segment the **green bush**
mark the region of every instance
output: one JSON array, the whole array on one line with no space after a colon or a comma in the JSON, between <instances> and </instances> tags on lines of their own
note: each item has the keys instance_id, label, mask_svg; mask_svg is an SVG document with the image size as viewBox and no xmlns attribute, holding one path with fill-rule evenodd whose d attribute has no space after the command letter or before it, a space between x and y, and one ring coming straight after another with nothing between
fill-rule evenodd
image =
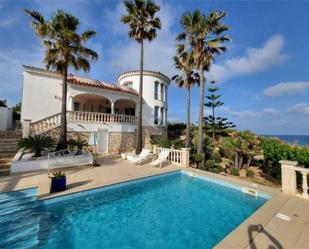
<instances>
[{"instance_id":1,"label":"green bush","mask_svg":"<svg viewBox=\"0 0 309 249\"><path fill-rule=\"evenodd\" d=\"M214 160L207 160L205 163L206 170L212 168L214 168L216 164Z\"/></svg>"},{"instance_id":2,"label":"green bush","mask_svg":"<svg viewBox=\"0 0 309 249\"><path fill-rule=\"evenodd\" d=\"M195 160L196 162L200 162L204 161L205 157L203 153L197 153L195 156Z\"/></svg>"},{"instance_id":3,"label":"green bush","mask_svg":"<svg viewBox=\"0 0 309 249\"><path fill-rule=\"evenodd\" d=\"M217 163L221 162L221 156L219 152L218 151L214 151L211 155L211 159L215 161Z\"/></svg>"},{"instance_id":4,"label":"green bush","mask_svg":"<svg viewBox=\"0 0 309 249\"><path fill-rule=\"evenodd\" d=\"M220 173L225 171L225 169L220 165L214 165L216 166L212 168L208 171L219 174Z\"/></svg>"},{"instance_id":5,"label":"green bush","mask_svg":"<svg viewBox=\"0 0 309 249\"><path fill-rule=\"evenodd\" d=\"M172 146L176 149L180 149L184 147L183 141L179 139L175 139L177 140L174 140L171 142Z\"/></svg>"},{"instance_id":6,"label":"green bush","mask_svg":"<svg viewBox=\"0 0 309 249\"><path fill-rule=\"evenodd\" d=\"M247 169L246 172L246 176L250 178L254 177L254 172L251 170Z\"/></svg>"},{"instance_id":7,"label":"green bush","mask_svg":"<svg viewBox=\"0 0 309 249\"><path fill-rule=\"evenodd\" d=\"M230 172L232 175L237 176L239 175L239 170L234 168L232 168Z\"/></svg>"},{"instance_id":8,"label":"green bush","mask_svg":"<svg viewBox=\"0 0 309 249\"><path fill-rule=\"evenodd\" d=\"M216 164L216 162L215 161L210 159L211 160L207 160L205 163L205 169L208 171L215 173L217 173L217 174L224 171L224 168L220 165Z\"/></svg>"},{"instance_id":9,"label":"green bush","mask_svg":"<svg viewBox=\"0 0 309 249\"><path fill-rule=\"evenodd\" d=\"M34 156L35 157L39 157L41 156L41 152L43 148L50 148L54 146L55 146L55 142L53 138L49 136L45 135L34 135L22 139L18 142L18 146L25 151L26 150L30 150L30 151L35 153Z\"/></svg>"},{"instance_id":10,"label":"green bush","mask_svg":"<svg viewBox=\"0 0 309 249\"><path fill-rule=\"evenodd\" d=\"M309 168L309 147L305 147L292 145L285 143L278 139L270 138L262 138L262 146L264 158L264 164L262 168L265 173L269 176L279 181L281 180L281 167L279 161L282 160L286 160L297 161L300 165L306 167L304 168Z\"/></svg>"},{"instance_id":11,"label":"green bush","mask_svg":"<svg viewBox=\"0 0 309 249\"><path fill-rule=\"evenodd\" d=\"M88 146L88 142L87 141L82 139L79 137L75 139L69 139L68 141L68 145L73 148L75 148L76 146L77 150L76 155L81 155L82 153L83 146L84 147Z\"/></svg>"},{"instance_id":12,"label":"green bush","mask_svg":"<svg viewBox=\"0 0 309 249\"><path fill-rule=\"evenodd\" d=\"M197 166L198 168L201 163L202 162L205 160L205 155L202 153L197 153L195 156L195 161L197 164Z\"/></svg>"},{"instance_id":13,"label":"green bush","mask_svg":"<svg viewBox=\"0 0 309 249\"><path fill-rule=\"evenodd\" d=\"M170 148L171 147L171 143L169 139L165 136L159 135L152 135L151 134L150 139L151 144L155 144L159 146L160 147L166 148Z\"/></svg>"}]
</instances>

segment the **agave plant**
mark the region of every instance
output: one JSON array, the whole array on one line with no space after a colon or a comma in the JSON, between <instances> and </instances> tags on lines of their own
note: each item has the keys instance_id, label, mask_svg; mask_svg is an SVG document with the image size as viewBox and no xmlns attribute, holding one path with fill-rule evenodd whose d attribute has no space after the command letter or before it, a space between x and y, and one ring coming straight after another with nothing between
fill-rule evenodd
<instances>
[{"instance_id":1,"label":"agave plant","mask_svg":"<svg viewBox=\"0 0 309 249\"><path fill-rule=\"evenodd\" d=\"M54 172L50 178L54 178L58 180L63 179L61 178L65 178L66 174L65 176L65 172L57 171L58 172Z\"/></svg>"},{"instance_id":2,"label":"agave plant","mask_svg":"<svg viewBox=\"0 0 309 249\"><path fill-rule=\"evenodd\" d=\"M69 139L68 144L69 146L74 148L75 147L77 148L77 152L76 155L80 155L82 152L83 147L88 146L88 142L87 141L82 139L79 137L76 139Z\"/></svg>"},{"instance_id":3,"label":"agave plant","mask_svg":"<svg viewBox=\"0 0 309 249\"><path fill-rule=\"evenodd\" d=\"M45 135L34 135L32 136L31 136L24 138L18 142L19 147L24 151L26 150L30 150L30 151L35 153L34 156L35 157L39 157L41 156L41 152L43 148L50 148L54 146L55 146L55 142L53 138L49 136Z\"/></svg>"}]
</instances>

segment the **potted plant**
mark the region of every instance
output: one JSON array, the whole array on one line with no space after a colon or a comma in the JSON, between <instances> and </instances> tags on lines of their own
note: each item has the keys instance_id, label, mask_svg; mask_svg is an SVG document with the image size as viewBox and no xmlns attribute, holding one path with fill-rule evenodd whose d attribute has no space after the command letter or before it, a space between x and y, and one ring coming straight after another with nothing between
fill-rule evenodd
<instances>
[{"instance_id":1,"label":"potted plant","mask_svg":"<svg viewBox=\"0 0 309 249\"><path fill-rule=\"evenodd\" d=\"M50 192L52 193L60 191L62 191L66 190L66 177L64 172L59 171L59 172L52 173L54 174L50 177L51 179L51 187Z\"/></svg>"}]
</instances>

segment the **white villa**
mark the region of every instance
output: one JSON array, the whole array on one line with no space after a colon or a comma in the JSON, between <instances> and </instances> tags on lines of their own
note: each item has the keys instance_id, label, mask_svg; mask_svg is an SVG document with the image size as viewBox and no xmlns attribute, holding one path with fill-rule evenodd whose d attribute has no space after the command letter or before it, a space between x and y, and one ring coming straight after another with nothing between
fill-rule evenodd
<instances>
[{"instance_id":1,"label":"white villa","mask_svg":"<svg viewBox=\"0 0 309 249\"><path fill-rule=\"evenodd\" d=\"M116 84L107 83L102 81L90 79L69 74L68 81L67 108L68 114L68 135L80 135L88 139L92 133L97 133L97 150L101 153L118 153L124 151L129 151L135 149L136 131L136 114L138 114L138 101L139 71L131 71L122 73L118 76ZM23 135L48 133L54 136L59 129L60 123L61 97L62 83L61 76L57 73L29 66L24 66L23 79L22 102L21 119L23 126ZM164 134L166 131L167 119L167 97L168 87L170 80L167 76L159 72L149 71L145 70L143 75L143 123L144 147L150 146L149 139L151 134Z\"/></svg>"}]
</instances>

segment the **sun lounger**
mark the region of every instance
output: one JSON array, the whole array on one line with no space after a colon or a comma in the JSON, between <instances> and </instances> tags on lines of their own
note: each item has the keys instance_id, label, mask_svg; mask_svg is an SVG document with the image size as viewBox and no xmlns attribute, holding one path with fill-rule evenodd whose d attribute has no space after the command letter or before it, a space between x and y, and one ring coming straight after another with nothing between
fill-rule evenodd
<instances>
[{"instance_id":1,"label":"sun lounger","mask_svg":"<svg viewBox=\"0 0 309 249\"><path fill-rule=\"evenodd\" d=\"M168 162L168 158L170 151L168 150L162 150L159 155L157 159L155 159L151 162L151 166L158 166L159 164L160 168L162 167L162 163L167 162Z\"/></svg>"},{"instance_id":2,"label":"sun lounger","mask_svg":"<svg viewBox=\"0 0 309 249\"><path fill-rule=\"evenodd\" d=\"M151 154L149 149L143 149L140 154L135 156L129 157L126 158L132 163L135 164L139 164L139 165L143 162L149 159L150 158L150 154Z\"/></svg>"}]
</instances>

